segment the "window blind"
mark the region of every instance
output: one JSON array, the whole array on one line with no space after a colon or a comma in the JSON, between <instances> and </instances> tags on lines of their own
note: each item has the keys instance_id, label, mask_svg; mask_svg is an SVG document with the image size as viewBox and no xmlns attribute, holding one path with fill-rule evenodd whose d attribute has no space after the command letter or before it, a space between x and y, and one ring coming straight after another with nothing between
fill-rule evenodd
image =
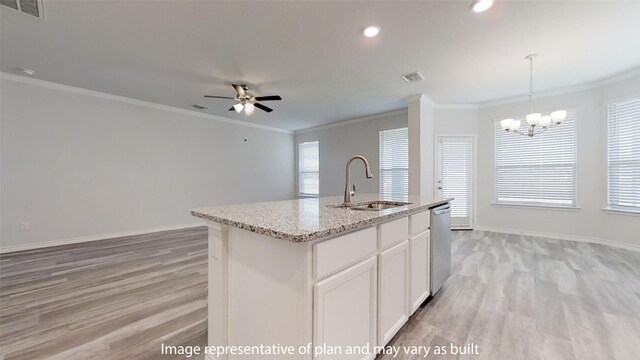
<instances>
[{"instance_id":1,"label":"window blind","mask_svg":"<svg viewBox=\"0 0 640 360\"><path fill-rule=\"evenodd\" d=\"M451 207L451 217L468 218L471 214L471 186L472 188L471 160L472 143L463 139L459 140L455 139L449 140L440 140L441 163L440 165L441 173L440 178L441 198L454 198Z\"/></svg>"},{"instance_id":2,"label":"window blind","mask_svg":"<svg viewBox=\"0 0 640 360\"><path fill-rule=\"evenodd\" d=\"M576 206L576 112L568 112L566 119L560 126L550 128L545 132L531 138L504 131L498 121L495 125L495 190L497 203L528 205L555 206ZM522 119L520 131L526 132L528 127L526 120Z\"/></svg>"},{"instance_id":3,"label":"window blind","mask_svg":"<svg viewBox=\"0 0 640 360\"><path fill-rule=\"evenodd\" d=\"M401 128L397 129L385 130L379 132L380 177L380 193L381 197L391 197L408 198L409 178L408 169L409 165L408 150L408 128Z\"/></svg>"},{"instance_id":4,"label":"window blind","mask_svg":"<svg viewBox=\"0 0 640 360\"><path fill-rule=\"evenodd\" d=\"M640 97L634 99L612 103L607 106L608 128L608 207L613 209L640 212L640 126Z\"/></svg>"},{"instance_id":5,"label":"window blind","mask_svg":"<svg viewBox=\"0 0 640 360\"><path fill-rule=\"evenodd\" d=\"M319 195L319 144L318 140L313 142L305 142L299 144L299 175L298 179L299 183L299 194L304 195Z\"/></svg>"}]
</instances>

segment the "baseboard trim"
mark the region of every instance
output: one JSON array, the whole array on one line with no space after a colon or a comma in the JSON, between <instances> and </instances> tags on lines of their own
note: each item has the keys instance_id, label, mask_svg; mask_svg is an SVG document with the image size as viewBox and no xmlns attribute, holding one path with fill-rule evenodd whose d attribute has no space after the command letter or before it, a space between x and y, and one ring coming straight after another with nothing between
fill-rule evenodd
<instances>
[{"instance_id":1,"label":"baseboard trim","mask_svg":"<svg viewBox=\"0 0 640 360\"><path fill-rule=\"evenodd\" d=\"M475 230L519 235L531 236L554 239L590 243L609 246L636 252L640 252L640 245L634 245L598 238L585 237L561 234L537 232L516 230L510 229L476 226Z\"/></svg>"},{"instance_id":2,"label":"baseboard trim","mask_svg":"<svg viewBox=\"0 0 640 360\"><path fill-rule=\"evenodd\" d=\"M206 225L202 223L193 223L189 224L176 225L142 230L136 230L121 232L95 235L43 242L31 244L18 245L5 247L0 247L0 254L4 254L50 247L75 244L122 237L140 235L159 232L184 229L204 226Z\"/></svg>"}]
</instances>

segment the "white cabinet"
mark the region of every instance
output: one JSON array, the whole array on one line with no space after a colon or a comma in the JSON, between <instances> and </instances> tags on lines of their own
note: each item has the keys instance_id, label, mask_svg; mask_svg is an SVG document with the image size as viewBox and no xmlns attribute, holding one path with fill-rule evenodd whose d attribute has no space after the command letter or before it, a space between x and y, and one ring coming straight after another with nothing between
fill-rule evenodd
<instances>
[{"instance_id":1,"label":"white cabinet","mask_svg":"<svg viewBox=\"0 0 640 360\"><path fill-rule=\"evenodd\" d=\"M377 250L376 231L376 227L371 227L366 229L358 231L319 243L313 245L314 259L314 276L317 281L331 274L339 271L370 257L375 256Z\"/></svg>"},{"instance_id":2,"label":"white cabinet","mask_svg":"<svg viewBox=\"0 0 640 360\"><path fill-rule=\"evenodd\" d=\"M409 285L408 266L409 260L408 241L406 240L401 243L379 254L378 259L379 274L378 275L378 344L385 345L398 331L405 323L408 319L409 314L408 307Z\"/></svg>"},{"instance_id":3,"label":"white cabinet","mask_svg":"<svg viewBox=\"0 0 640 360\"><path fill-rule=\"evenodd\" d=\"M409 222L408 217L405 217L388 222L378 225L378 246L381 251L388 247L394 244L407 240L409 233Z\"/></svg>"},{"instance_id":4,"label":"white cabinet","mask_svg":"<svg viewBox=\"0 0 640 360\"><path fill-rule=\"evenodd\" d=\"M376 344L376 312L377 266L375 256L319 282L314 285L314 327L313 332L314 346L340 346L343 350L350 346L364 346L368 345L372 352ZM356 355L343 355L327 354L321 354L315 359L374 359L376 354Z\"/></svg>"},{"instance_id":5,"label":"white cabinet","mask_svg":"<svg viewBox=\"0 0 640 360\"><path fill-rule=\"evenodd\" d=\"M410 267L410 294L409 298L410 314L414 313L420 305L429 295L430 283L429 285L430 276L429 272L430 268L429 264L430 260L430 231L428 230L409 239Z\"/></svg>"},{"instance_id":6,"label":"white cabinet","mask_svg":"<svg viewBox=\"0 0 640 360\"><path fill-rule=\"evenodd\" d=\"M411 236L416 235L428 230L430 223L430 211L425 211L411 215L410 216L410 232Z\"/></svg>"}]
</instances>

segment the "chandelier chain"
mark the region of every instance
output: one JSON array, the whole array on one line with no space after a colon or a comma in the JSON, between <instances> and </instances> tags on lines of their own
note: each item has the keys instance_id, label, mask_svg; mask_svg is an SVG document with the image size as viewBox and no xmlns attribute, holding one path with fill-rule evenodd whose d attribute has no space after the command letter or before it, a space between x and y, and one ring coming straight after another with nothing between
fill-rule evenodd
<instances>
[{"instance_id":1,"label":"chandelier chain","mask_svg":"<svg viewBox=\"0 0 640 360\"><path fill-rule=\"evenodd\" d=\"M525 59L529 61L530 76L529 91L529 113L526 117L526 120L529 126L527 132L520 131L521 120L505 119L500 122L501 127L508 132L530 137L543 133L552 127L560 125L565 119L567 115L567 110L557 110L548 115L543 115L540 113L533 113L533 60L538 54L533 53L526 56Z\"/></svg>"},{"instance_id":2,"label":"chandelier chain","mask_svg":"<svg viewBox=\"0 0 640 360\"><path fill-rule=\"evenodd\" d=\"M533 111L532 101L533 91L533 58L537 55L535 54L531 54L526 57L529 60L530 64L530 78L529 97L530 111L528 112L532 113Z\"/></svg>"}]
</instances>

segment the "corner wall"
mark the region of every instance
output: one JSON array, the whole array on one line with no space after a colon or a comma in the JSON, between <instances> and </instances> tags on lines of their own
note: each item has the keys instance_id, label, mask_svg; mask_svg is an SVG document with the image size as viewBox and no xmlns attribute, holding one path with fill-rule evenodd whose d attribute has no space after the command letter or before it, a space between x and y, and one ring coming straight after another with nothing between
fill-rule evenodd
<instances>
[{"instance_id":1,"label":"corner wall","mask_svg":"<svg viewBox=\"0 0 640 360\"><path fill-rule=\"evenodd\" d=\"M407 111L403 109L362 118L350 120L341 123L295 132L295 170L296 174L295 189L297 193L298 149L298 143L319 140L320 158L320 196L340 195L344 194L345 178L345 169L346 161L353 155L360 154L367 158L374 174L374 179L366 179L363 164L359 162L354 162L351 167L351 181L357 183L357 193L379 193L379 131L396 128L407 127Z\"/></svg>"},{"instance_id":2,"label":"corner wall","mask_svg":"<svg viewBox=\"0 0 640 360\"><path fill-rule=\"evenodd\" d=\"M107 237L202 224L188 212L194 207L223 204L288 199L293 198L293 134L223 121L186 111L168 111L159 106L144 105L96 96L82 89L60 86L41 85L2 78L0 82L1 237L0 251L4 252ZM30 230L20 230L23 222L29 222Z\"/></svg>"},{"instance_id":3,"label":"corner wall","mask_svg":"<svg viewBox=\"0 0 640 360\"><path fill-rule=\"evenodd\" d=\"M296 174L295 189L297 189L298 143L318 140L320 148L320 196L340 195L344 193L345 169L346 161L355 154L362 154L368 159L374 173L374 178L370 180L365 178L363 169L361 164L356 163L352 165L351 180L357 182L358 193L379 193L379 131L384 130L404 127L408 127L408 114L406 109L394 111L346 121L341 123L295 132L295 168ZM433 138L437 135L475 135L477 131L477 119L478 109L472 106L436 107L434 111L435 121ZM427 152L435 157L434 148Z\"/></svg>"},{"instance_id":4,"label":"corner wall","mask_svg":"<svg viewBox=\"0 0 640 360\"><path fill-rule=\"evenodd\" d=\"M477 229L494 230L584 241L598 242L640 251L640 215L623 214L604 211L606 206L607 182L607 121L605 111L606 102L628 96L640 96L640 75L625 80L596 87L585 87L581 90L549 96L534 98L534 106L538 111L547 112L560 108L577 110L577 209L558 209L494 205L494 121L524 113L528 107L528 102L522 101L481 107L478 128L478 177Z\"/></svg>"}]
</instances>

